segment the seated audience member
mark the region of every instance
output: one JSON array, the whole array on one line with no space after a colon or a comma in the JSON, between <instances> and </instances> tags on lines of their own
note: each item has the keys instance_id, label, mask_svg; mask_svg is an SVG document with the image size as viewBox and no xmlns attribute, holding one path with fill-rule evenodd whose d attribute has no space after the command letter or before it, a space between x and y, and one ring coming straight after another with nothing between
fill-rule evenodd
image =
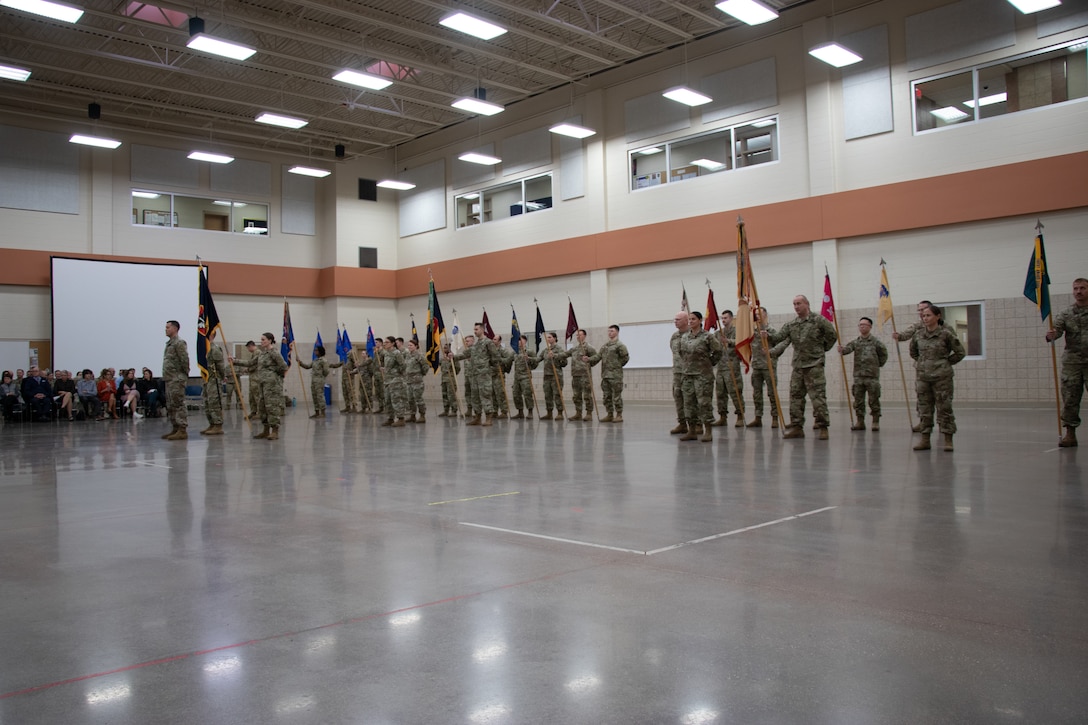
<instances>
[{"instance_id":1,"label":"seated audience member","mask_svg":"<svg viewBox=\"0 0 1088 725\"><path fill-rule=\"evenodd\" d=\"M140 394L137 387L137 382L135 376L135 369L133 368L122 371L122 380L118 388L118 398L122 403L122 408L131 410L134 419L138 420L144 416L136 410L140 400Z\"/></svg>"},{"instance_id":2,"label":"seated audience member","mask_svg":"<svg viewBox=\"0 0 1088 725\"><path fill-rule=\"evenodd\" d=\"M118 419L116 394L117 389L112 370L108 368L102 370L100 376L97 381L97 394L100 401L111 418Z\"/></svg>"},{"instance_id":3,"label":"seated audience member","mask_svg":"<svg viewBox=\"0 0 1088 725\"><path fill-rule=\"evenodd\" d=\"M49 383L41 374L37 366L32 366L28 371L28 376L23 380L22 395L24 401L30 409L34 422L47 422L51 420L52 406L52 393Z\"/></svg>"},{"instance_id":4,"label":"seated audience member","mask_svg":"<svg viewBox=\"0 0 1088 725\"><path fill-rule=\"evenodd\" d=\"M136 384L137 389L144 404L147 417L158 417L158 411L161 399L159 388L159 380L154 377L151 370L146 367L142 369L142 377L137 379Z\"/></svg>"},{"instance_id":5,"label":"seated audience member","mask_svg":"<svg viewBox=\"0 0 1088 725\"><path fill-rule=\"evenodd\" d=\"M56 380L53 386L54 400L57 406L59 416L63 419L65 418L70 421L74 420L73 409L73 404L77 392L75 383L72 379L70 372L65 370L58 370L55 376Z\"/></svg>"},{"instance_id":6,"label":"seated audience member","mask_svg":"<svg viewBox=\"0 0 1088 725\"><path fill-rule=\"evenodd\" d=\"M14 420L14 409L21 397L21 386L14 382L12 372L5 370L2 374L2 382L0 382L0 404L2 404L3 416L6 421L11 422Z\"/></svg>"},{"instance_id":7,"label":"seated audience member","mask_svg":"<svg viewBox=\"0 0 1088 725\"><path fill-rule=\"evenodd\" d=\"M98 391L95 379L93 373L90 369L84 369L81 374L82 376L77 385L77 392L80 400L83 404L87 417L93 416L96 420L103 420L102 413L102 404L98 397Z\"/></svg>"}]
</instances>

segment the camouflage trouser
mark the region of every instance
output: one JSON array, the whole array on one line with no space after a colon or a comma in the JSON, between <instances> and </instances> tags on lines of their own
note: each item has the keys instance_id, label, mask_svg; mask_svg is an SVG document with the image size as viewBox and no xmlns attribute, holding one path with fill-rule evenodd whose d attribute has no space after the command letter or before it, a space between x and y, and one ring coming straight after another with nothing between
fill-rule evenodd
<instances>
[{"instance_id":1,"label":"camouflage trouser","mask_svg":"<svg viewBox=\"0 0 1088 725\"><path fill-rule=\"evenodd\" d=\"M562 398L563 394L563 378L555 372L545 370L543 376L543 387L545 402L545 408L549 413L553 408L557 411L565 409Z\"/></svg>"},{"instance_id":2,"label":"camouflage trouser","mask_svg":"<svg viewBox=\"0 0 1088 725\"><path fill-rule=\"evenodd\" d=\"M390 417L400 419L404 418L408 415L410 402L408 388L406 382L403 377L397 376L388 376L385 382L386 401L389 406L386 413Z\"/></svg>"},{"instance_id":3,"label":"camouflage trouser","mask_svg":"<svg viewBox=\"0 0 1088 725\"><path fill-rule=\"evenodd\" d=\"M326 406L324 392L324 381L311 378L311 393L313 400L315 414L322 416L325 414Z\"/></svg>"},{"instance_id":4,"label":"camouflage trouser","mask_svg":"<svg viewBox=\"0 0 1088 725\"><path fill-rule=\"evenodd\" d=\"M284 413L285 406L283 390L283 378L273 373L260 379L260 398L259 411L261 420L265 425L278 428Z\"/></svg>"},{"instance_id":5,"label":"camouflage trouser","mask_svg":"<svg viewBox=\"0 0 1088 725\"><path fill-rule=\"evenodd\" d=\"M502 377L495 375L492 378L492 396L496 409L502 412L508 413L509 409L508 401Z\"/></svg>"},{"instance_id":6,"label":"camouflage trouser","mask_svg":"<svg viewBox=\"0 0 1088 725\"><path fill-rule=\"evenodd\" d=\"M187 429L188 416L185 401L185 389L186 385L184 381L166 381L165 386L166 390L165 401L168 419L173 427L182 430Z\"/></svg>"},{"instance_id":7,"label":"camouflage trouser","mask_svg":"<svg viewBox=\"0 0 1088 725\"><path fill-rule=\"evenodd\" d=\"M446 374L443 374L441 386L442 391L443 411L458 411L458 404L455 393L456 391L455 382L447 372Z\"/></svg>"},{"instance_id":8,"label":"camouflage trouser","mask_svg":"<svg viewBox=\"0 0 1088 725\"><path fill-rule=\"evenodd\" d=\"M685 410L683 388L683 381L684 377L681 373L673 371L673 384L672 389L678 422L683 422L687 420Z\"/></svg>"},{"instance_id":9,"label":"camouflage trouser","mask_svg":"<svg viewBox=\"0 0 1088 725\"><path fill-rule=\"evenodd\" d=\"M409 397L408 406L408 414L412 415L417 413L421 415L426 415L426 407L423 399L424 391L424 383L422 377L414 377L406 381L406 385Z\"/></svg>"},{"instance_id":10,"label":"camouflage trouser","mask_svg":"<svg viewBox=\"0 0 1088 725\"><path fill-rule=\"evenodd\" d=\"M714 378L700 375L684 375L682 387L684 400L685 418L690 422L702 422L708 424L713 422L713 408Z\"/></svg>"},{"instance_id":11,"label":"camouflage trouser","mask_svg":"<svg viewBox=\"0 0 1088 725\"><path fill-rule=\"evenodd\" d=\"M478 373L473 376L473 392L474 400L478 400L478 404L475 412L480 415L484 414L491 415L495 413L496 409L494 397L494 382L490 370L487 370L482 373Z\"/></svg>"},{"instance_id":12,"label":"camouflage trouser","mask_svg":"<svg viewBox=\"0 0 1088 725\"><path fill-rule=\"evenodd\" d=\"M367 374L360 374L357 379L357 383L352 388L352 392L356 394L358 404L361 411L366 411L373 410L380 406L380 399L375 397L374 380L373 375Z\"/></svg>"},{"instance_id":13,"label":"camouflage trouser","mask_svg":"<svg viewBox=\"0 0 1088 725\"><path fill-rule=\"evenodd\" d=\"M776 368L770 371L752 366L751 380L754 415L762 418L764 402L764 387L766 391L766 397L770 404L772 419L778 420L778 411L773 398L774 392L771 375L777 375ZM777 383L777 377L774 382Z\"/></svg>"},{"instance_id":14,"label":"camouflage trouser","mask_svg":"<svg viewBox=\"0 0 1088 725\"><path fill-rule=\"evenodd\" d=\"M739 415L743 414L743 380L739 363L725 368L722 363L717 366L716 388L717 400L717 411L723 417L727 416L729 407L728 400L732 400L735 412Z\"/></svg>"},{"instance_id":15,"label":"camouflage trouser","mask_svg":"<svg viewBox=\"0 0 1088 725\"><path fill-rule=\"evenodd\" d=\"M208 421L210 425L222 425L223 421L223 404L222 385L220 380L214 377L210 377L204 385L202 393L204 410Z\"/></svg>"},{"instance_id":16,"label":"camouflage trouser","mask_svg":"<svg viewBox=\"0 0 1088 725\"><path fill-rule=\"evenodd\" d=\"M623 409L623 381L622 376L602 376L601 384L603 405L608 414L617 413L622 413Z\"/></svg>"},{"instance_id":17,"label":"camouflage trouser","mask_svg":"<svg viewBox=\"0 0 1088 725\"><path fill-rule=\"evenodd\" d=\"M464 377L464 399L466 407L466 415L473 415L479 411L479 398L475 395L471 375L466 374Z\"/></svg>"},{"instance_id":18,"label":"camouflage trouser","mask_svg":"<svg viewBox=\"0 0 1088 725\"><path fill-rule=\"evenodd\" d=\"M387 399L384 393L385 382L383 375L379 374L372 375L373 379L373 385L372 400L375 406L381 406L378 410L384 410L384 403Z\"/></svg>"},{"instance_id":19,"label":"camouflage trouser","mask_svg":"<svg viewBox=\"0 0 1088 725\"><path fill-rule=\"evenodd\" d=\"M857 419L860 423L864 418L866 394L868 395L869 409L873 418L878 420L881 416L881 387L879 378L873 377L855 377L852 388L852 393L854 397L854 406Z\"/></svg>"},{"instance_id":20,"label":"camouflage trouser","mask_svg":"<svg viewBox=\"0 0 1088 725\"><path fill-rule=\"evenodd\" d=\"M791 425L803 427L806 404L806 394L812 399L814 419L817 428L829 428L829 412L826 397L826 381L823 364L805 368L793 368L790 383L790 413Z\"/></svg>"},{"instance_id":21,"label":"camouflage trouser","mask_svg":"<svg viewBox=\"0 0 1088 725\"><path fill-rule=\"evenodd\" d=\"M356 390L353 386L356 378L346 371L342 371L341 376L341 388L343 403L343 409L347 411L353 411L357 402Z\"/></svg>"},{"instance_id":22,"label":"camouflage trouser","mask_svg":"<svg viewBox=\"0 0 1088 725\"><path fill-rule=\"evenodd\" d=\"M260 407L261 390L259 382L255 373L251 373L248 379L250 412L255 413L259 411Z\"/></svg>"},{"instance_id":23,"label":"camouflage trouser","mask_svg":"<svg viewBox=\"0 0 1088 725\"><path fill-rule=\"evenodd\" d=\"M1063 362L1061 374L1062 419L1065 426L1075 428L1081 423L1079 411L1084 391L1088 386L1088 365L1084 364L1068 363Z\"/></svg>"},{"instance_id":24,"label":"camouflage trouser","mask_svg":"<svg viewBox=\"0 0 1088 725\"><path fill-rule=\"evenodd\" d=\"M513 384L512 403L517 411L521 411L526 408L531 413L534 407L533 403L532 382L531 377L515 375Z\"/></svg>"},{"instance_id":25,"label":"camouflage trouser","mask_svg":"<svg viewBox=\"0 0 1088 725\"><path fill-rule=\"evenodd\" d=\"M592 384L591 376L583 375L576 376L572 375L571 380L571 388L574 407L576 413L580 414L584 410L591 411L593 405L591 388Z\"/></svg>"},{"instance_id":26,"label":"camouflage trouser","mask_svg":"<svg viewBox=\"0 0 1088 725\"><path fill-rule=\"evenodd\" d=\"M954 388L954 380L951 376L935 381L924 381L920 379L916 380L916 390L920 420L920 432L929 433L933 430L934 416L935 411L940 431L947 434L956 434L956 425L952 407Z\"/></svg>"}]
</instances>

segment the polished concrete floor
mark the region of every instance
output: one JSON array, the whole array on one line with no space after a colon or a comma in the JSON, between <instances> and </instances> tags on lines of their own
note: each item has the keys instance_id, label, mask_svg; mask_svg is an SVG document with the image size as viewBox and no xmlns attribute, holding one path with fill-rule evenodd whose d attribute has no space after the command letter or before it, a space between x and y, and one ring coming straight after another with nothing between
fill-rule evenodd
<instances>
[{"instance_id":1,"label":"polished concrete floor","mask_svg":"<svg viewBox=\"0 0 1088 725\"><path fill-rule=\"evenodd\" d=\"M667 407L629 405L623 425L503 421L486 430L439 418L397 430L379 428L380 416L330 416L316 422L291 409L278 442L252 440L234 412L225 437L162 442L163 420L9 425L0 430L0 724L139 723L470 723L1083 723L1088 721L1088 448L1058 450L1054 410L960 410L956 452L911 452L905 411L889 411L881 433L850 433L846 411L834 412L831 441L783 441L771 430L718 429L714 443L679 443Z\"/></svg>"}]
</instances>

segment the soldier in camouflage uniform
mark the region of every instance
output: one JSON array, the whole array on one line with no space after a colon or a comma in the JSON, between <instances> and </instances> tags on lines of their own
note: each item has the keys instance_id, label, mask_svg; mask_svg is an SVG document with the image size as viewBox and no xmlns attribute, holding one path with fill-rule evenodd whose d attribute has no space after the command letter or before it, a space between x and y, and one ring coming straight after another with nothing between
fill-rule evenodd
<instances>
[{"instance_id":1,"label":"soldier in camouflage uniform","mask_svg":"<svg viewBox=\"0 0 1088 725\"><path fill-rule=\"evenodd\" d=\"M681 311L675 315L674 321L677 331L673 333L670 339L670 347L672 354L673 385L672 389L678 424L670 430L670 434L683 434L689 432L689 423L686 419L683 392L683 365L680 350L680 342L684 334L688 331L689 321L689 312ZM695 425L693 420L690 425Z\"/></svg>"},{"instance_id":2,"label":"soldier in camouflage uniform","mask_svg":"<svg viewBox=\"0 0 1088 725\"><path fill-rule=\"evenodd\" d=\"M260 386L260 398L259 413L263 426L262 432L255 435L257 439L277 440L280 424L284 411L283 383L288 367L276 346L276 338L270 331L262 334L260 342L260 351L256 357L243 362L233 361L238 368L250 371L251 378L256 377Z\"/></svg>"},{"instance_id":3,"label":"soldier in camouflage uniform","mask_svg":"<svg viewBox=\"0 0 1088 725\"><path fill-rule=\"evenodd\" d=\"M208 333L209 346L206 355L206 361L207 379L204 383L202 394L205 413L208 421L208 427L199 432L203 435L223 435L223 403L222 382L228 372L222 348L214 344L217 331L213 330Z\"/></svg>"},{"instance_id":4,"label":"soldier in camouflage uniform","mask_svg":"<svg viewBox=\"0 0 1088 725\"><path fill-rule=\"evenodd\" d=\"M423 398L424 392L424 374L429 371L430 367L425 355L418 348L418 344L413 340L408 340L407 345L407 350L404 354L406 366L405 379L409 398L407 422L425 423L426 406Z\"/></svg>"},{"instance_id":5,"label":"soldier in camouflage uniform","mask_svg":"<svg viewBox=\"0 0 1088 725\"><path fill-rule=\"evenodd\" d=\"M586 360L590 366L601 363L601 378L602 402L607 414L600 422L623 422L622 414L623 410L623 368L629 361L629 352L625 345L618 339L619 325L610 325L608 329L608 341L601 346L597 352Z\"/></svg>"},{"instance_id":6,"label":"soldier in camouflage uniform","mask_svg":"<svg viewBox=\"0 0 1088 725\"><path fill-rule=\"evenodd\" d=\"M1074 305L1059 313L1055 320L1053 329L1046 334L1047 341L1052 342L1064 335L1066 339L1066 347L1062 357L1061 385L1062 407L1062 421L1065 427L1065 434L1059 443L1059 447L1076 447L1078 443L1075 432L1081 421L1079 411L1084 391L1088 384L1088 279L1078 277L1073 284Z\"/></svg>"},{"instance_id":7,"label":"soldier in camouflage uniform","mask_svg":"<svg viewBox=\"0 0 1088 725\"><path fill-rule=\"evenodd\" d=\"M737 418L735 427L740 428L744 427L743 394L743 377L741 373L740 359L736 353L736 328L734 324L734 316L732 310L722 310L720 317L722 327L718 333L723 349L723 356L717 367L716 390L719 419L713 423L719 427L727 424L729 399L732 399Z\"/></svg>"},{"instance_id":8,"label":"soldier in camouflage uniform","mask_svg":"<svg viewBox=\"0 0 1088 725\"><path fill-rule=\"evenodd\" d=\"M260 386L255 374L248 376L249 402L249 413L246 419L257 419L259 416L260 400ZM246 343L246 350L247 354L246 361L255 361L258 356L257 342L251 340Z\"/></svg>"},{"instance_id":9,"label":"soldier in camouflage uniform","mask_svg":"<svg viewBox=\"0 0 1088 725\"><path fill-rule=\"evenodd\" d=\"M342 363L341 378L341 385L342 407L338 411L344 414L354 414L357 401L357 377L359 366L356 354L353 349L348 355L346 362Z\"/></svg>"},{"instance_id":10,"label":"soldier in camouflage uniform","mask_svg":"<svg viewBox=\"0 0 1088 725\"><path fill-rule=\"evenodd\" d=\"M295 350L296 361L302 368L312 370L311 379L311 391L315 412L310 418L324 418L326 409L324 391L325 383L331 369L342 367L344 363L339 362L329 363L325 356L326 352L324 346L315 346L316 357L311 363L307 363L299 358ZM294 349L294 342L291 347Z\"/></svg>"},{"instance_id":11,"label":"soldier in camouflage uniform","mask_svg":"<svg viewBox=\"0 0 1088 725\"><path fill-rule=\"evenodd\" d=\"M939 324L942 313L939 307L930 303L922 313L922 329L914 334L910 343L910 355L915 360L916 374L916 389L920 414L921 440L914 446L914 450L930 450L930 436L933 426L935 412L940 429L944 436L944 451L952 451L956 425L952 405L954 389L954 373L952 367L967 355L960 338L951 330Z\"/></svg>"},{"instance_id":12,"label":"soldier in camouflage uniform","mask_svg":"<svg viewBox=\"0 0 1088 725\"><path fill-rule=\"evenodd\" d=\"M511 372L514 354L512 349L502 347L502 336L496 335L493 341L499 357L499 363L495 367L495 372L493 376L493 397L501 418L509 418L509 412L510 402L506 387L506 374Z\"/></svg>"},{"instance_id":13,"label":"soldier in camouflage uniform","mask_svg":"<svg viewBox=\"0 0 1088 725\"><path fill-rule=\"evenodd\" d=\"M679 440L686 441L698 439L703 442L712 442L713 402L715 374L714 368L722 358L723 348L717 335L702 330L702 315L698 311L689 314L689 328L687 333L681 337L680 348L683 370L683 388L685 408L685 417L689 424L688 432ZM690 424L695 421L701 421L703 434L701 438L697 435Z\"/></svg>"},{"instance_id":14,"label":"soldier in camouflage uniform","mask_svg":"<svg viewBox=\"0 0 1088 725\"><path fill-rule=\"evenodd\" d=\"M892 337L896 342L909 342L916 332L924 328L923 324L919 321L910 325L901 331L893 332ZM917 306L917 311L921 319L923 310L927 309L931 302L927 300L921 300ZM920 423L912 427L912 431L917 433L921 431ZM920 418L921 412L920 407L916 400L916 411ZM943 325L945 321L941 320L939 324Z\"/></svg>"},{"instance_id":15,"label":"soldier in camouflage uniform","mask_svg":"<svg viewBox=\"0 0 1088 725\"><path fill-rule=\"evenodd\" d=\"M825 318L818 314L811 312L809 300L803 295L798 295L792 300L797 317L786 323L773 337L766 332L761 332L772 346L787 340L793 346L792 371L790 386L790 428L783 438L804 438L804 414L806 403L806 393L812 400L814 417L819 440L828 440L829 413L826 398L826 379L824 373L825 353L836 345L837 337L834 326Z\"/></svg>"},{"instance_id":16,"label":"soldier in camouflage uniform","mask_svg":"<svg viewBox=\"0 0 1088 725\"><path fill-rule=\"evenodd\" d=\"M590 408L593 404L591 365L584 360L597 354L595 349L586 343L586 333L584 329L578 329L575 334L576 342L567 352L570 362L572 398L576 413L568 419L572 421L583 421L583 407L586 412L584 417L585 421L592 421L594 411Z\"/></svg>"},{"instance_id":17,"label":"soldier in camouflage uniform","mask_svg":"<svg viewBox=\"0 0 1088 725\"><path fill-rule=\"evenodd\" d=\"M383 374L387 411L387 420L383 423L383 427L404 427L409 404L408 393L405 379L406 369L406 363L403 352L396 348L396 337L390 336L383 341L383 350L380 357Z\"/></svg>"},{"instance_id":18,"label":"soldier in camouflage uniform","mask_svg":"<svg viewBox=\"0 0 1088 725\"><path fill-rule=\"evenodd\" d=\"M761 343L753 346L751 365L751 380L753 399L754 420L746 426L755 428L762 427L762 419L764 400L764 388L771 408L772 423L770 428L775 429L779 427L778 408L774 399L774 392L777 385L777 359L788 345L785 341L772 348L768 345L766 351L762 346L767 343L761 339ZM759 307L760 330L766 330L772 336L777 332L766 324L767 318L766 308ZM768 353L771 361L768 365Z\"/></svg>"},{"instance_id":19,"label":"soldier in camouflage uniform","mask_svg":"<svg viewBox=\"0 0 1088 725\"><path fill-rule=\"evenodd\" d=\"M858 338L844 346L838 346L841 355L855 354L853 369L853 390L856 421L850 429L854 431L865 430L864 416L866 395L868 395L873 431L878 431L881 414L880 398L881 394L880 369L888 360L888 352L886 346L871 333L873 322L868 316L859 319L858 329L860 334Z\"/></svg>"},{"instance_id":20,"label":"soldier in camouflage uniform","mask_svg":"<svg viewBox=\"0 0 1088 725\"><path fill-rule=\"evenodd\" d=\"M546 343L537 354L538 362L543 363L542 372L546 414L541 416L541 420L562 420L565 413L565 405L563 401L563 376L562 369L567 363L567 354L557 343L557 335L553 332L547 332L545 336ZM553 419L553 408L556 413Z\"/></svg>"},{"instance_id":21,"label":"soldier in camouflage uniform","mask_svg":"<svg viewBox=\"0 0 1088 725\"><path fill-rule=\"evenodd\" d=\"M358 383L352 390L357 392L361 412L380 412L382 399L377 392L381 377L376 357L372 357L364 350L355 351L354 354Z\"/></svg>"},{"instance_id":22,"label":"soldier in camouflage uniform","mask_svg":"<svg viewBox=\"0 0 1088 725\"><path fill-rule=\"evenodd\" d=\"M442 345L442 351L440 372L443 403L443 411L438 415L441 417L456 416L459 411L459 406L456 393L456 376L460 371L460 366L451 354L450 345L447 343Z\"/></svg>"},{"instance_id":23,"label":"soldier in camouflage uniform","mask_svg":"<svg viewBox=\"0 0 1088 725\"><path fill-rule=\"evenodd\" d=\"M534 394L532 388L532 371L539 365L539 361L528 350L528 336L521 335L518 352L513 355L511 366L513 374L513 404L517 411L514 419L533 418ZM522 412L525 408L528 412L527 416Z\"/></svg>"},{"instance_id":24,"label":"soldier in camouflage uniform","mask_svg":"<svg viewBox=\"0 0 1088 725\"><path fill-rule=\"evenodd\" d=\"M464 349L452 358L455 362L459 361L463 363L464 397L466 408L465 414L468 419L480 416L480 400L474 385L475 369L470 350L475 341L475 337L471 335L463 339Z\"/></svg>"},{"instance_id":25,"label":"soldier in camouflage uniform","mask_svg":"<svg viewBox=\"0 0 1088 725\"><path fill-rule=\"evenodd\" d=\"M189 372L189 359L186 342L178 337L180 325L177 321L171 320L166 323L165 333L168 338L164 352L162 379L166 388L165 402L168 418L171 424L171 431L161 437L164 439L171 440L187 440L187 412L185 404L185 389Z\"/></svg>"},{"instance_id":26,"label":"soldier in camouflage uniform","mask_svg":"<svg viewBox=\"0 0 1088 725\"><path fill-rule=\"evenodd\" d=\"M496 373L496 367L500 362L500 355L491 339L487 338L484 326L477 322L474 326L475 339L471 346L466 347L465 351L471 359L471 365L466 365L466 379L469 374L469 367L471 367L473 399L479 401L473 418L466 425L478 425L486 427L492 425L496 412L496 405L493 393L494 386L493 377Z\"/></svg>"}]
</instances>

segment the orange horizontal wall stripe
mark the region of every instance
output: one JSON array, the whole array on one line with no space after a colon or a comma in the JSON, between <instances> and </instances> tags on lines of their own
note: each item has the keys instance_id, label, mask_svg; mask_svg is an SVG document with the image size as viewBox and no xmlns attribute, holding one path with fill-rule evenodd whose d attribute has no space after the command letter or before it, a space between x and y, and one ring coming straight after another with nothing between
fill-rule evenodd
<instances>
[{"instance_id":1,"label":"orange horizontal wall stripe","mask_svg":"<svg viewBox=\"0 0 1088 725\"><path fill-rule=\"evenodd\" d=\"M1088 207L1088 151L1072 154L729 211L592 234L393 271L344 267L312 269L214 262L208 262L212 292L223 294L317 298L340 297L391 299L426 294L430 271L440 291L454 290L726 253L736 250L736 217L744 216L752 249L839 239L1076 208ZM6 249L0 269L0 285L49 286L50 279L49 251ZM169 262L162 259L66 254L71 257L136 262Z\"/></svg>"}]
</instances>

